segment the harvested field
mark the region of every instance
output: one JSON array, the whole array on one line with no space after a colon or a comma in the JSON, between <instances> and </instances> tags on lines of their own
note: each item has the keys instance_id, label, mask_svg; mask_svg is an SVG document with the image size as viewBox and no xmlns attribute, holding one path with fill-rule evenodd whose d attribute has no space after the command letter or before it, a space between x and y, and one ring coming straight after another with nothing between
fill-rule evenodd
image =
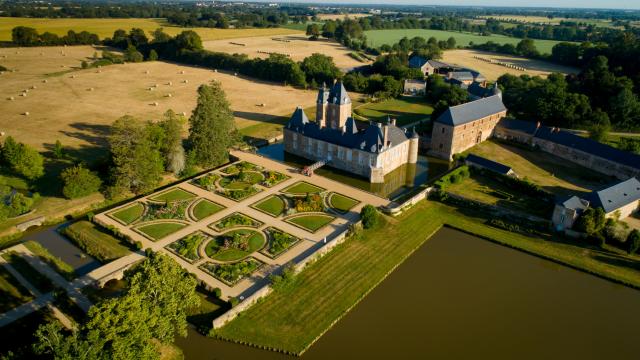
<instances>
[{"instance_id":1,"label":"harvested field","mask_svg":"<svg viewBox=\"0 0 640 360\"><path fill-rule=\"evenodd\" d=\"M65 35L70 29L77 32L84 31L97 34L102 39L106 37L112 37L115 30L123 29L128 31L132 28L141 28L148 33L162 27L167 34L175 35L184 30L194 30L201 36L202 40L210 40L257 36L266 36L299 33L299 31L283 28L247 29L225 29L203 28L184 28L170 25L165 19L88 19L66 18L57 19L33 18L24 18L2 17L0 21L0 41L11 41L11 29L17 26L26 26L34 28L41 33L47 31L59 35Z\"/></svg>"},{"instance_id":2,"label":"harvested field","mask_svg":"<svg viewBox=\"0 0 640 360\"><path fill-rule=\"evenodd\" d=\"M459 50L449 50L444 52L442 61L473 69L480 72L490 81L494 81L500 76L506 73L518 76L521 75L540 76L545 77L554 72L559 72L564 74L573 73L577 73L579 70L575 68L559 65L544 61L528 59L523 57L486 52L475 50L457 49ZM513 65L527 69L527 71L523 71L475 58L477 57Z\"/></svg>"},{"instance_id":3,"label":"harvested field","mask_svg":"<svg viewBox=\"0 0 640 360\"><path fill-rule=\"evenodd\" d=\"M327 20L342 20L346 18L355 19L371 16L371 14L363 13L356 13L352 14L318 14L317 17L320 20L326 21Z\"/></svg>"},{"instance_id":4,"label":"harvested field","mask_svg":"<svg viewBox=\"0 0 640 360\"><path fill-rule=\"evenodd\" d=\"M50 150L58 138L71 154L90 161L103 152L110 124L123 115L131 115L146 120L158 119L168 109L189 116L196 103L196 90L199 85L215 79L221 82L234 111L239 129L251 128L248 135L259 137L270 137L280 134L280 127L274 125L290 115L298 105L308 107L314 104L316 95L314 90L305 91L272 83L262 82L212 70L161 62L133 63L107 66L100 69L80 69L80 61L87 60L102 49L89 46L62 47L6 48L0 50L0 64L16 71L0 74L0 100L4 114L0 119L0 131L12 136L41 150ZM24 90L28 90L27 96L20 96Z\"/></svg>"},{"instance_id":5,"label":"harvested field","mask_svg":"<svg viewBox=\"0 0 640 360\"><path fill-rule=\"evenodd\" d=\"M334 61L339 68L346 69L364 65L350 56L351 50L334 41L323 39L315 41L309 41L306 36L295 34L296 35L278 36L267 36L243 38L237 38L232 41L224 40L207 41L203 43L204 47L209 50L218 52L246 54L251 57L257 57L266 58L270 53L289 54L290 58L296 61L301 61L314 53L319 53L333 57Z\"/></svg>"}]
</instances>

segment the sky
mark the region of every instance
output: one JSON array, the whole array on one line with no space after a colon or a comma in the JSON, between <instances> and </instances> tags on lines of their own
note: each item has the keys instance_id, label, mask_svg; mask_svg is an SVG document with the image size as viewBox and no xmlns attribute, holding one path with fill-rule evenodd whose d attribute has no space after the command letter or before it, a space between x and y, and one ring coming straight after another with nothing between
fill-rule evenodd
<instances>
[{"instance_id":1,"label":"sky","mask_svg":"<svg viewBox=\"0 0 640 360\"><path fill-rule=\"evenodd\" d=\"M551 7L574 8L597 8L620 9L640 9L640 0L398 0L321 0L317 1L309 0L278 0L281 2L309 3L366 4L403 4L426 5L448 5L471 6L498 6L521 7ZM257 0L268 2L270 0Z\"/></svg>"}]
</instances>

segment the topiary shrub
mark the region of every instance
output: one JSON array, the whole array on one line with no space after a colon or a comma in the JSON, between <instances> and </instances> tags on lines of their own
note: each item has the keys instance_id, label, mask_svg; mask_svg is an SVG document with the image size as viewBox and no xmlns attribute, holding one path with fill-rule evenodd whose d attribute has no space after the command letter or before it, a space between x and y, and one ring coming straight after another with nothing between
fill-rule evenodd
<instances>
[{"instance_id":1,"label":"topiary shrub","mask_svg":"<svg viewBox=\"0 0 640 360\"><path fill-rule=\"evenodd\" d=\"M378 219L379 215L377 210L374 206L370 205L365 205L362 209L360 213L362 221L363 226L366 230L373 227L378 223Z\"/></svg>"},{"instance_id":2,"label":"topiary shrub","mask_svg":"<svg viewBox=\"0 0 640 360\"><path fill-rule=\"evenodd\" d=\"M136 250L142 250L143 246L142 242L141 241L137 241L136 240L135 245Z\"/></svg>"},{"instance_id":3,"label":"topiary shrub","mask_svg":"<svg viewBox=\"0 0 640 360\"><path fill-rule=\"evenodd\" d=\"M232 308L236 307L239 303L239 300L235 297L233 297L229 299L229 303L231 307Z\"/></svg>"},{"instance_id":4,"label":"topiary shrub","mask_svg":"<svg viewBox=\"0 0 640 360\"><path fill-rule=\"evenodd\" d=\"M222 292L220 288L214 288L212 292L216 296L214 297L221 298Z\"/></svg>"}]
</instances>

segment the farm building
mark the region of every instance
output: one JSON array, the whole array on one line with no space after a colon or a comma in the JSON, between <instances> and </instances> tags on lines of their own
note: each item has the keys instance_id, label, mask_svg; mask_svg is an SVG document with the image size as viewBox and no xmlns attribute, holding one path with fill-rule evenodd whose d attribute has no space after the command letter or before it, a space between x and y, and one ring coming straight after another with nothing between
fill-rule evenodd
<instances>
[{"instance_id":1,"label":"farm building","mask_svg":"<svg viewBox=\"0 0 640 360\"><path fill-rule=\"evenodd\" d=\"M603 208L607 218L615 217L619 219L623 219L628 217L637 211L640 203L640 181L633 177L600 190L594 191L582 199L575 196L555 205L552 221L558 230L569 229L571 228L582 211L588 207Z\"/></svg>"},{"instance_id":2,"label":"farm building","mask_svg":"<svg viewBox=\"0 0 640 360\"><path fill-rule=\"evenodd\" d=\"M357 129L355 120L351 116L352 103L342 83L338 82L330 90L323 86L318 93L315 123L310 121L300 106L299 106L283 129L285 151L312 160L326 163L330 166L367 178L373 183L384 183L384 176L404 164L417 162L419 141L418 133L397 127L394 120L390 120L386 124L372 123L362 130Z\"/></svg>"},{"instance_id":3,"label":"farm building","mask_svg":"<svg viewBox=\"0 0 640 360\"><path fill-rule=\"evenodd\" d=\"M510 167L506 165L473 154L469 154L465 159L465 164L469 166L474 168L487 170L499 174L507 176L511 176L516 177L514 170Z\"/></svg>"},{"instance_id":4,"label":"farm building","mask_svg":"<svg viewBox=\"0 0 640 360\"><path fill-rule=\"evenodd\" d=\"M433 126L431 144L431 154L437 157L451 160L454 154L460 153L486 140L493 135L494 129L500 120L506 116L507 110L503 103L500 94L473 101L463 104L451 107L436 119Z\"/></svg>"},{"instance_id":5,"label":"farm building","mask_svg":"<svg viewBox=\"0 0 640 360\"><path fill-rule=\"evenodd\" d=\"M420 69L425 76L436 74L446 74L454 70L456 66L442 62L434 60L430 60L418 55L413 55L409 60L409 67L412 68Z\"/></svg>"},{"instance_id":6,"label":"farm building","mask_svg":"<svg viewBox=\"0 0 640 360\"><path fill-rule=\"evenodd\" d=\"M495 95L501 95L501 91L496 83L491 87L487 87L478 82L474 82L466 88L467 91L471 100L475 100Z\"/></svg>"},{"instance_id":7,"label":"farm building","mask_svg":"<svg viewBox=\"0 0 640 360\"><path fill-rule=\"evenodd\" d=\"M414 96L424 96L426 92L427 83L423 80L406 79L404 82L404 94Z\"/></svg>"}]
</instances>

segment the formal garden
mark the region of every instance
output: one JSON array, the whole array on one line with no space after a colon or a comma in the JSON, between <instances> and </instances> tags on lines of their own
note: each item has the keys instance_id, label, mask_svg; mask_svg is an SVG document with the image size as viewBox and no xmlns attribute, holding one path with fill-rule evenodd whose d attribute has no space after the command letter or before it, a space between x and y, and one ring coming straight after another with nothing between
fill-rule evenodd
<instances>
[{"instance_id":1,"label":"formal garden","mask_svg":"<svg viewBox=\"0 0 640 360\"><path fill-rule=\"evenodd\" d=\"M212 172L194 180L192 184L199 187L235 201L240 201L250 197L262 191L259 186L270 188L288 179L288 176L279 172L268 170L260 166L245 161L241 161L230 165L220 170Z\"/></svg>"},{"instance_id":2,"label":"formal garden","mask_svg":"<svg viewBox=\"0 0 640 360\"><path fill-rule=\"evenodd\" d=\"M198 199L190 208L190 216L194 221L199 221L210 216L215 214L220 211L224 209L225 207L219 204L209 200L205 199Z\"/></svg>"},{"instance_id":3,"label":"formal garden","mask_svg":"<svg viewBox=\"0 0 640 360\"><path fill-rule=\"evenodd\" d=\"M199 251L200 246L204 243L212 238L211 236L202 232L195 232L180 239L166 246L165 248L179 256L189 263L193 263L201 259Z\"/></svg>"},{"instance_id":4,"label":"formal garden","mask_svg":"<svg viewBox=\"0 0 640 360\"><path fill-rule=\"evenodd\" d=\"M169 235L178 231L187 226L187 223L174 221L163 221L161 222L156 222L147 224L143 224L135 227L134 230L140 233L149 239L153 241L157 241Z\"/></svg>"},{"instance_id":5,"label":"formal garden","mask_svg":"<svg viewBox=\"0 0 640 360\"><path fill-rule=\"evenodd\" d=\"M205 252L209 258L223 262L230 262L242 259L263 248L266 242L265 235L259 231L248 229L239 229L235 230L231 230L221 235L215 237L205 245Z\"/></svg>"},{"instance_id":6,"label":"formal garden","mask_svg":"<svg viewBox=\"0 0 640 360\"><path fill-rule=\"evenodd\" d=\"M267 246L259 252L266 256L273 259L281 255L298 243L300 239L294 236L279 229L273 227L269 227L264 230L268 238L267 242Z\"/></svg>"},{"instance_id":7,"label":"formal garden","mask_svg":"<svg viewBox=\"0 0 640 360\"><path fill-rule=\"evenodd\" d=\"M247 259L246 259L239 262L226 264L221 264L210 262L206 262L199 266L200 269L229 286L233 286L243 279L249 276L261 267L264 263L252 257Z\"/></svg>"},{"instance_id":8,"label":"formal garden","mask_svg":"<svg viewBox=\"0 0 640 360\"><path fill-rule=\"evenodd\" d=\"M222 231L232 229L238 227L250 227L257 228L263 225L263 223L244 214L237 212L227 216L212 224L209 227L217 231Z\"/></svg>"}]
</instances>

